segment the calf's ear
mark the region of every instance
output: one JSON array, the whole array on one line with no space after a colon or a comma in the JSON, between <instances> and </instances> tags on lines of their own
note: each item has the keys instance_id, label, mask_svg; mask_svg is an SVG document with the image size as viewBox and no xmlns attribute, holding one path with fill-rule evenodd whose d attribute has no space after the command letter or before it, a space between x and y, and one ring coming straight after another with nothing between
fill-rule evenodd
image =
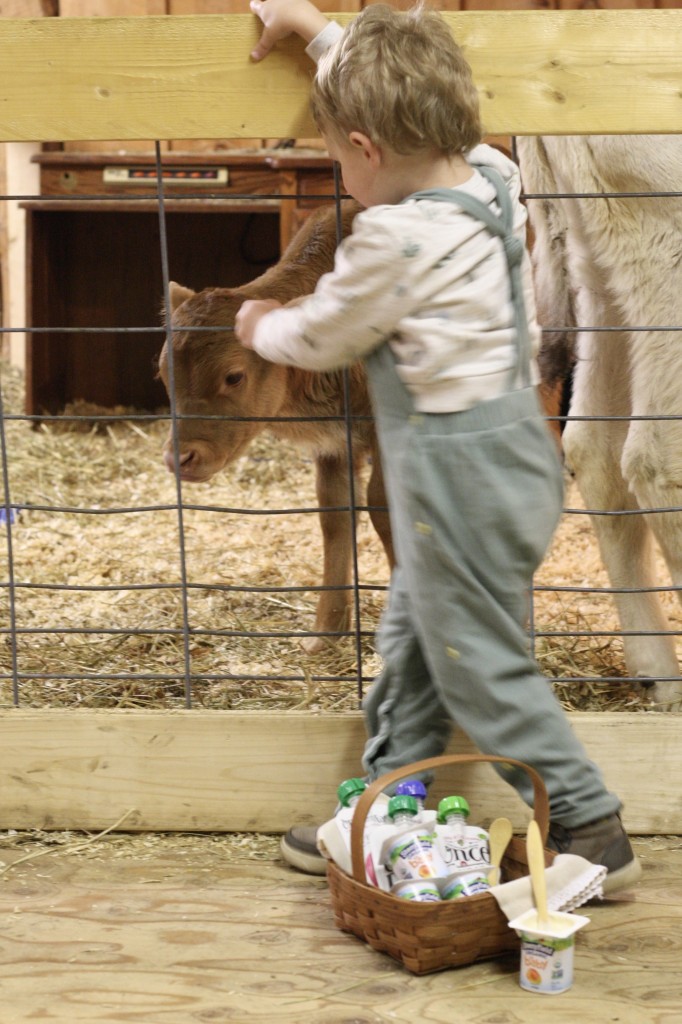
<instances>
[{"instance_id":1,"label":"calf's ear","mask_svg":"<svg viewBox=\"0 0 682 1024\"><path fill-rule=\"evenodd\" d=\"M185 287L173 281L169 282L169 292L171 311L174 312L182 303L196 294L193 290Z\"/></svg>"}]
</instances>

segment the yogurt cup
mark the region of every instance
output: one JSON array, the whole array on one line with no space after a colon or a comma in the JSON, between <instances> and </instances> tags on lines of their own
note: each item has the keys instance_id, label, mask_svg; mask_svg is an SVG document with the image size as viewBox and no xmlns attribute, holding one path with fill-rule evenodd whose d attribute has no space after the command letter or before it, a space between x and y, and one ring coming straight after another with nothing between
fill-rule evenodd
<instances>
[{"instance_id":1,"label":"yogurt cup","mask_svg":"<svg viewBox=\"0 0 682 1024\"><path fill-rule=\"evenodd\" d=\"M487 891L490 887L485 874L479 871L455 873L439 880L439 886L441 894L443 900L450 900L464 896L475 895Z\"/></svg>"},{"instance_id":2,"label":"yogurt cup","mask_svg":"<svg viewBox=\"0 0 682 1024\"><path fill-rule=\"evenodd\" d=\"M570 988L573 982L575 933L590 922L589 918L562 912L549 912L547 922L540 926L536 909L532 908L508 923L510 927L516 930L521 939L519 983L524 990L546 994L558 994Z\"/></svg>"},{"instance_id":3,"label":"yogurt cup","mask_svg":"<svg viewBox=\"0 0 682 1024\"><path fill-rule=\"evenodd\" d=\"M400 898L417 902L441 902L441 897L435 882L427 880L420 881L414 880L406 880L395 883L391 889L391 893Z\"/></svg>"}]
</instances>

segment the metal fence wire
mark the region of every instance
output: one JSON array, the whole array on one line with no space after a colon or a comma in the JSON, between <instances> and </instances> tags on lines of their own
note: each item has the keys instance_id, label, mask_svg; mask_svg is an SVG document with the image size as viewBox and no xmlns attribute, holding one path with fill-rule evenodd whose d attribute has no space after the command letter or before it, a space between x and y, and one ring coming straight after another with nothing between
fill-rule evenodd
<instances>
[{"instance_id":1,"label":"metal fence wire","mask_svg":"<svg viewBox=\"0 0 682 1024\"><path fill-rule=\"evenodd\" d=\"M259 437L225 483L187 486L178 472L180 414L175 403L173 344L168 343L169 408L151 410L71 408L57 413L24 413L22 375L5 361L0 385L0 451L3 489L0 507L5 553L0 573L2 656L0 663L0 706L135 706L346 709L357 705L379 665L373 642L389 579L379 540L365 524L368 506L348 469L348 503L329 510L349 515L352 534L351 626L321 635L312 628L314 599L322 591L313 485L301 501L301 480L313 481L310 455ZM585 694L613 683L606 706L631 703L631 684L619 650L624 635L614 617L610 599L619 591L598 579L584 579L583 559L555 579L535 581L528 636L541 666L571 707L585 707ZM155 182L165 323L171 320L167 202L172 199L174 210L197 199L226 197L166 187L160 144L155 143ZM135 334L157 332L160 346L170 332L160 319L151 325L74 327L62 322L49 326L1 327L4 337L53 333L116 338L127 345ZM343 190L336 172L333 195L233 194L230 202L270 199L276 204L316 200L336 203L338 238ZM582 541L590 534L587 515L655 515L682 508L610 511L567 504L563 521L580 523ZM345 433L349 468L354 463L348 372L343 376ZM165 429L171 430L176 469L171 480L161 460ZM118 202L110 193L59 197L59 202ZM267 492L269 479L288 500L254 504L253 497ZM614 194L556 193L557 200L577 195L608 201ZM680 192L619 194L620 198L680 196ZM301 646L315 636L327 642L313 655ZM264 492L252 482L253 467L265 469ZM554 330L608 332L609 328L567 325ZM41 200L45 196L7 195L2 200ZM97 528L102 520L117 525L111 536ZM148 195L125 195L126 202L151 201ZM118 550L113 566L103 563L115 544ZM678 589L669 585L649 589L670 595ZM265 541L276 534L275 547L264 554ZM142 446L142 462L131 454L132 445ZM31 455L22 467L16 461L26 448ZM127 268L110 266L111 275L125 275ZM110 465L104 464L104 449L116 455ZM681 332L681 324L654 329ZM230 231L230 213L224 215L226 237ZM369 571L360 564L366 556L372 558ZM631 332L653 330L633 323ZM225 552L235 556L223 567ZM532 194L525 201L549 198Z\"/></svg>"}]
</instances>

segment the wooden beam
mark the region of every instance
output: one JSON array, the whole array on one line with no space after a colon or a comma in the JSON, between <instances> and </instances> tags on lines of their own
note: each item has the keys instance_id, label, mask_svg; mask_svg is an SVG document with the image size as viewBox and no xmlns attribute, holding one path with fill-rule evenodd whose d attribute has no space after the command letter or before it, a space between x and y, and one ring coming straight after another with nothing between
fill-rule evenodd
<instances>
[{"instance_id":1,"label":"wooden beam","mask_svg":"<svg viewBox=\"0 0 682 1024\"><path fill-rule=\"evenodd\" d=\"M210 711L117 711L17 710L0 712L0 828L97 829L108 827L129 811L121 830L238 831L280 832L295 822L319 823L332 813L336 786L342 778L358 774L365 733L361 714L253 713ZM679 715L602 713L568 716L590 755L598 761L608 784L624 802L624 821L633 834L682 834L682 749L679 743ZM434 800L452 790L463 791L481 822L503 813L521 828L527 820L527 810L513 791L487 765L440 772L432 791ZM451 743L450 752L473 752L472 746L461 734Z\"/></svg>"},{"instance_id":2,"label":"wooden beam","mask_svg":"<svg viewBox=\"0 0 682 1024\"><path fill-rule=\"evenodd\" d=\"M0 202L0 323L7 324L8 320L5 310L8 304L10 288L9 283L9 275L7 263L8 239L7 212L7 202ZM6 168L6 146L0 143L0 195L8 194ZM7 358L10 354L10 343L11 335L0 335L0 354L2 358Z\"/></svg>"},{"instance_id":3,"label":"wooden beam","mask_svg":"<svg viewBox=\"0 0 682 1024\"><path fill-rule=\"evenodd\" d=\"M0 205L3 209L6 226L6 233L0 244L0 250L3 273L3 325L10 328L24 328L26 324L26 307L25 303L26 285L26 216L20 198L4 200ZM2 194L18 196L40 193L40 167L31 161L31 157L41 149L37 143L20 142L3 144L5 168L5 186ZM23 369L26 361L26 336L22 333L6 333L3 349L12 364Z\"/></svg>"},{"instance_id":4,"label":"wooden beam","mask_svg":"<svg viewBox=\"0 0 682 1024\"><path fill-rule=\"evenodd\" d=\"M259 33L259 24L253 15L0 20L0 140L64 141L68 140L129 139L309 137L316 134L308 113L308 91L313 68L298 40L286 40L267 60L255 65L247 57ZM651 133L679 131L682 121L679 55L682 51L682 10L589 10L581 11L448 12L444 14L472 64L481 95L483 118L489 134ZM337 19L344 23L353 15L339 14Z\"/></svg>"}]
</instances>

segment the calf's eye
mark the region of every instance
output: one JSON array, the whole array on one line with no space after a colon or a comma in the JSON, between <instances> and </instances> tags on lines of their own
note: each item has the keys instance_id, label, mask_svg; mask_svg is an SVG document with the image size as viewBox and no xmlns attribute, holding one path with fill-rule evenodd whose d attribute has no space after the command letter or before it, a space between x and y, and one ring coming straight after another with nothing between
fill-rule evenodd
<instances>
[{"instance_id":1,"label":"calf's eye","mask_svg":"<svg viewBox=\"0 0 682 1024\"><path fill-rule=\"evenodd\" d=\"M225 380L225 384L230 387L233 387L241 383L244 377L244 372L235 372L226 375Z\"/></svg>"}]
</instances>

